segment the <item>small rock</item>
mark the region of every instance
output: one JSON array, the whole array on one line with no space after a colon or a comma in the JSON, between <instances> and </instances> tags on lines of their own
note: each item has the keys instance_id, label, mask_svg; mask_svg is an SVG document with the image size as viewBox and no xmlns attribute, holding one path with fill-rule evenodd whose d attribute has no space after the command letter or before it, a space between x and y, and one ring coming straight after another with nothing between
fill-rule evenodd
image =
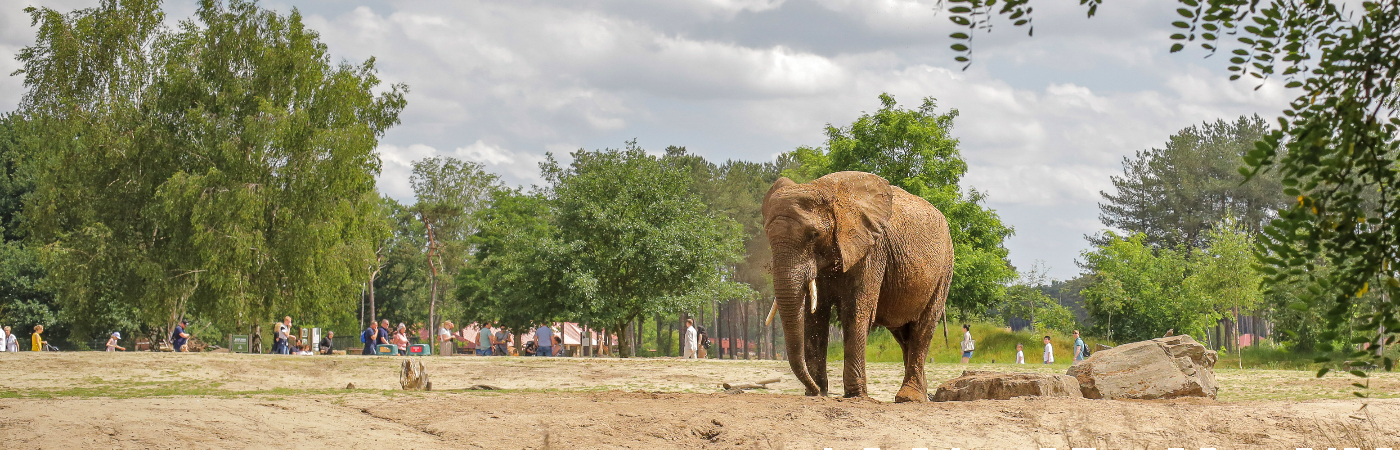
<instances>
[{"instance_id":1,"label":"small rock","mask_svg":"<svg viewBox=\"0 0 1400 450\"><path fill-rule=\"evenodd\" d=\"M346 385L345 389L350 390L356 389L355 383L351 382Z\"/></svg>"},{"instance_id":2,"label":"small rock","mask_svg":"<svg viewBox=\"0 0 1400 450\"><path fill-rule=\"evenodd\" d=\"M964 371L962 375L939 386L935 394L929 397L933 401L1006 400L1012 398L1026 396L1062 397L1081 397L1079 383L1075 378L1065 375L1052 374L1008 373L980 371Z\"/></svg>"}]
</instances>

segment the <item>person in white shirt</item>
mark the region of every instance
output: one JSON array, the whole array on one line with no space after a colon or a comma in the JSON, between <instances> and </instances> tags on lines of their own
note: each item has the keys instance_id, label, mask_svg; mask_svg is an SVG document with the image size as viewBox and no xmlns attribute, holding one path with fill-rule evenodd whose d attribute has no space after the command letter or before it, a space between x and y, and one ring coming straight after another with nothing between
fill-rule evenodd
<instances>
[{"instance_id":1,"label":"person in white shirt","mask_svg":"<svg viewBox=\"0 0 1400 450\"><path fill-rule=\"evenodd\" d=\"M442 356L450 356L453 352L452 346L453 336L452 329L456 326L450 321L444 321L440 326L438 331L440 354Z\"/></svg>"},{"instance_id":2,"label":"person in white shirt","mask_svg":"<svg viewBox=\"0 0 1400 450\"><path fill-rule=\"evenodd\" d=\"M685 338L683 342L685 346L683 353L685 359L693 359L697 357L696 352L696 348L698 347L697 332L693 325L694 323L693 319L687 319L686 323Z\"/></svg>"},{"instance_id":3,"label":"person in white shirt","mask_svg":"<svg viewBox=\"0 0 1400 450\"><path fill-rule=\"evenodd\" d=\"M1043 364L1049 364L1054 363L1053 348L1050 336L1044 336L1043 340L1044 344Z\"/></svg>"},{"instance_id":4,"label":"person in white shirt","mask_svg":"<svg viewBox=\"0 0 1400 450\"><path fill-rule=\"evenodd\" d=\"M963 324L964 336L961 344L962 356L961 362L965 365L969 363L975 349L975 343L970 333L970 328L968 324Z\"/></svg>"},{"instance_id":5,"label":"person in white shirt","mask_svg":"<svg viewBox=\"0 0 1400 450\"><path fill-rule=\"evenodd\" d=\"M8 343L9 327L5 327L2 329L0 329L0 352L4 352L8 351Z\"/></svg>"},{"instance_id":6,"label":"person in white shirt","mask_svg":"<svg viewBox=\"0 0 1400 450\"><path fill-rule=\"evenodd\" d=\"M1025 364L1023 349L1023 344L1018 343L1016 347L1017 350L1016 355L1015 364Z\"/></svg>"},{"instance_id":7,"label":"person in white shirt","mask_svg":"<svg viewBox=\"0 0 1400 450\"><path fill-rule=\"evenodd\" d=\"M7 326L3 328L5 336L6 334L7 342L3 344L6 347L8 352L18 352L17 336L11 331L11 327Z\"/></svg>"}]
</instances>

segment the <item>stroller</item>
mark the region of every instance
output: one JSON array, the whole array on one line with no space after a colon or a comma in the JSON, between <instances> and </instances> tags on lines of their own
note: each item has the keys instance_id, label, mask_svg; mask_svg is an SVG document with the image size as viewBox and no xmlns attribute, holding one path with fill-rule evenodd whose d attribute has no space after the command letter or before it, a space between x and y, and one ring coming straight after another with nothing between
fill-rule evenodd
<instances>
[{"instance_id":1,"label":"stroller","mask_svg":"<svg viewBox=\"0 0 1400 450\"><path fill-rule=\"evenodd\" d=\"M46 341L44 342L43 343L43 351L53 352L57 352L60 351L58 348L50 344L50 343Z\"/></svg>"}]
</instances>

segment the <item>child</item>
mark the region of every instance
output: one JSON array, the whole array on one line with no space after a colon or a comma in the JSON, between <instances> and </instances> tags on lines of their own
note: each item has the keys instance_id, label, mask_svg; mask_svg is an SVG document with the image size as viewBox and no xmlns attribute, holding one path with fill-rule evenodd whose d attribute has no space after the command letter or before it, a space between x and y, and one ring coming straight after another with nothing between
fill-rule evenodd
<instances>
[{"instance_id":1,"label":"child","mask_svg":"<svg viewBox=\"0 0 1400 450\"><path fill-rule=\"evenodd\" d=\"M121 338L119 332L113 332L109 338L106 344L106 352L112 352L117 350L126 351L126 349L118 345L119 338Z\"/></svg>"},{"instance_id":2,"label":"child","mask_svg":"<svg viewBox=\"0 0 1400 450\"><path fill-rule=\"evenodd\" d=\"M43 342L41 334L45 328L41 325L36 325L34 328L35 332L33 334L31 338L32 346L32 351L42 351L44 342Z\"/></svg>"},{"instance_id":3,"label":"child","mask_svg":"<svg viewBox=\"0 0 1400 450\"><path fill-rule=\"evenodd\" d=\"M1016 364L1025 364L1024 356L1023 351L1023 344L1018 343L1016 347L1017 351L1015 361Z\"/></svg>"},{"instance_id":4,"label":"child","mask_svg":"<svg viewBox=\"0 0 1400 450\"><path fill-rule=\"evenodd\" d=\"M1050 364L1054 362L1053 349L1050 336L1046 335L1043 339L1044 345L1043 364Z\"/></svg>"}]
</instances>

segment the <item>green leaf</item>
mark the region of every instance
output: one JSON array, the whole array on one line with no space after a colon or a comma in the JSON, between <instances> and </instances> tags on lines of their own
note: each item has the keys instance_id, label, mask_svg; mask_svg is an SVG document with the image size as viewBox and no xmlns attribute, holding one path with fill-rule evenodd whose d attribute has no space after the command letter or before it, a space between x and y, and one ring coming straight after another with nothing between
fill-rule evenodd
<instances>
[{"instance_id":1,"label":"green leaf","mask_svg":"<svg viewBox=\"0 0 1400 450\"><path fill-rule=\"evenodd\" d=\"M1316 378L1321 378L1325 376L1331 370L1328 368L1320 368L1316 374Z\"/></svg>"},{"instance_id":2,"label":"green leaf","mask_svg":"<svg viewBox=\"0 0 1400 450\"><path fill-rule=\"evenodd\" d=\"M1194 18L1194 14L1192 10L1184 8L1179 8L1177 11L1180 16L1187 18Z\"/></svg>"},{"instance_id":3,"label":"green leaf","mask_svg":"<svg viewBox=\"0 0 1400 450\"><path fill-rule=\"evenodd\" d=\"M1191 28L1191 26L1189 23L1182 21L1176 21L1171 24L1175 27L1184 29Z\"/></svg>"},{"instance_id":4,"label":"green leaf","mask_svg":"<svg viewBox=\"0 0 1400 450\"><path fill-rule=\"evenodd\" d=\"M1184 45L1180 43L1176 43L1171 46L1170 51L1172 53L1174 53L1178 52L1184 48Z\"/></svg>"},{"instance_id":5,"label":"green leaf","mask_svg":"<svg viewBox=\"0 0 1400 450\"><path fill-rule=\"evenodd\" d=\"M965 44L957 43L950 46L951 49L955 51L962 52L968 50L968 48Z\"/></svg>"}]
</instances>

